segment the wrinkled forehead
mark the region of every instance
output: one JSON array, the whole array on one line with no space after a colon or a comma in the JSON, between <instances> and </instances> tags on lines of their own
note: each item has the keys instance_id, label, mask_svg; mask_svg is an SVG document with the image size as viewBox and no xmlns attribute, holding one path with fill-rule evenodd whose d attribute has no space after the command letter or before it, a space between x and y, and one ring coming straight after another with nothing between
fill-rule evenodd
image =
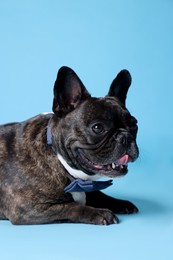
<instances>
[{"instance_id":1,"label":"wrinkled forehead","mask_svg":"<svg viewBox=\"0 0 173 260\"><path fill-rule=\"evenodd\" d=\"M87 120L91 121L96 119L103 120L113 120L119 118L120 114L122 117L123 113L124 115L128 113L128 111L119 100L113 97L106 97L104 98L92 98L89 100L85 101L82 105L83 106L81 112L84 113L85 113L85 120L89 119Z\"/></svg>"}]
</instances>

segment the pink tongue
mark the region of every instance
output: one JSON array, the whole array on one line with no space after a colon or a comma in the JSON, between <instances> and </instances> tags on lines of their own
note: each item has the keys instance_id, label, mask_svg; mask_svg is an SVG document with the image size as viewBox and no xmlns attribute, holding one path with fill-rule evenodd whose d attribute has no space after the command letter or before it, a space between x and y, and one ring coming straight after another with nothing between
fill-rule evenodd
<instances>
[{"instance_id":1,"label":"pink tongue","mask_svg":"<svg viewBox=\"0 0 173 260\"><path fill-rule=\"evenodd\" d=\"M129 155L126 154L114 162L117 164L120 165L126 165L130 160L130 159Z\"/></svg>"}]
</instances>

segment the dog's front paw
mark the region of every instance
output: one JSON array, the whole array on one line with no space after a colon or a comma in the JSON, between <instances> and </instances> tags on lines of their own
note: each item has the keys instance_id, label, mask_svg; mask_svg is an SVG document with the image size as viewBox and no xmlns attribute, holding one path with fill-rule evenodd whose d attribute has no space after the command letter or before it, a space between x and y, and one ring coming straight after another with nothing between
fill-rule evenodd
<instances>
[{"instance_id":1,"label":"dog's front paw","mask_svg":"<svg viewBox=\"0 0 173 260\"><path fill-rule=\"evenodd\" d=\"M137 207L132 203L130 201L122 200L118 200L117 199L118 203L116 203L115 207L115 211L114 211L115 213L124 214L130 214L137 213L139 211Z\"/></svg>"},{"instance_id":2,"label":"dog's front paw","mask_svg":"<svg viewBox=\"0 0 173 260\"><path fill-rule=\"evenodd\" d=\"M99 225L103 225L118 224L119 222L118 218L117 218L113 212L107 209L94 209L91 213L90 211L89 219L89 223L92 224Z\"/></svg>"}]
</instances>

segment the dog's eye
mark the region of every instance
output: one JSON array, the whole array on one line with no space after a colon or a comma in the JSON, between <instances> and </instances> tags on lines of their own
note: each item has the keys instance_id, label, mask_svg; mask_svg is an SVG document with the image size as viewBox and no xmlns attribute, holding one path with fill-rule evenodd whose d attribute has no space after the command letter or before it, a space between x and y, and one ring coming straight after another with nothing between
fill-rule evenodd
<instances>
[{"instance_id":1,"label":"dog's eye","mask_svg":"<svg viewBox=\"0 0 173 260\"><path fill-rule=\"evenodd\" d=\"M97 134L100 134L104 132L104 128L102 124L98 123L92 126L92 128L93 132Z\"/></svg>"}]
</instances>

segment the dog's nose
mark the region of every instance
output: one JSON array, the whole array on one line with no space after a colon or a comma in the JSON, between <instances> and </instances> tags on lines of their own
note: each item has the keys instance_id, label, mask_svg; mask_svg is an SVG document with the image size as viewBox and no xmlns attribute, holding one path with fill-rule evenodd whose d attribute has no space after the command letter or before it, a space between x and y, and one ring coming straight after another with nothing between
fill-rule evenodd
<instances>
[{"instance_id":1,"label":"dog's nose","mask_svg":"<svg viewBox=\"0 0 173 260\"><path fill-rule=\"evenodd\" d=\"M121 130L117 133L116 138L117 141L125 146L126 146L132 142L132 138L130 134L125 130L123 130L125 129Z\"/></svg>"}]
</instances>

